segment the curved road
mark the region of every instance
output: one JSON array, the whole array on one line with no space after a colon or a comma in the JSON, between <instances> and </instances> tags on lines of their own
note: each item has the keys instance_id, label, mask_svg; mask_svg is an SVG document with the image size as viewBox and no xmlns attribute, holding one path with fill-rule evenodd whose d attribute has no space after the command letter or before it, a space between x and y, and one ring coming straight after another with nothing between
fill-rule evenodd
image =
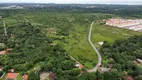
<instances>
[{"instance_id":1,"label":"curved road","mask_svg":"<svg viewBox=\"0 0 142 80\"><path fill-rule=\"evenodd\" d=\"M100 54L98 50L96 48L91 41L91 39L92 27L94 23L93 21L90 27L89 35L88 36L88 40L90 44L94 50L97 54L98 58L98 62L96 66L92 69L88 70L88 72L96 72L99 67L101 64L102 59Z\"/></svg>"}]
</instances>

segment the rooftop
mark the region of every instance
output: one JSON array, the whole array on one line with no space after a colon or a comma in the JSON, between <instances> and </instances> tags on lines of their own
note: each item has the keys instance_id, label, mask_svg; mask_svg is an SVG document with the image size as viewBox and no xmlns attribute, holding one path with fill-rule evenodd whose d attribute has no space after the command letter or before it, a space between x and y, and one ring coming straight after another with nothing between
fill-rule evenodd
<instances>
[{"instance_id":1,"label":"rooftop","mask_svg":"<svg viewBox=\"0 0 142 80\"><path fill-rule=\"evenodd\" d=\"M6 78L7 79L16 79L19 73L7 73Z\"/></svg>"},{"instance_id":2,"label":"rooftop","mask_svg":"<svg viewBox=\"0 0 142 80\"><path fill-rule=\"evenodd\" d=\"M23 80L28 80L28 75L27 74L23 76Z\"/></svg>"},{"instance_id":3,"label":"rooftop","mask_svg":"<svg viewBox=\"0 0 142 80\"><path fill-rule=\"evenodd\" d=\"M135 79L131 76L125 76L124 78L127 80L133 80Z\"/></svg>"},{"instance_id":4,"label":"rooftop","mask_svg":"<svg viewBox=\"0 0 142 80\"><path fill-rule=\"evenodd\" d=\"M6 52L6 50L2 50L4 51L0 51L0 55L3 54L7 53Z\"/></svg>"}]
</instances>

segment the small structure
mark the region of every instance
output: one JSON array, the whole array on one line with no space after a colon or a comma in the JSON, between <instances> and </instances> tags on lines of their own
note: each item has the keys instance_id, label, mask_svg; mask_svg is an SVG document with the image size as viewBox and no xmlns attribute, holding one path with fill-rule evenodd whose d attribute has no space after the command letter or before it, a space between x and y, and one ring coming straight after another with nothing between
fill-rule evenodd
<instances>
[{"instance_id":1,"label":"small structure","mask_svg":"<svg viewBox=\"0 0 142 80\"><path fill-rule=\"evenodd\" d=\"M100 67L99 69L98 69L100 73L102 73L107 72L111 70L111 68Z\"/></svg>"},{"instance_id":2,"label":"small structure","mask_svg":"<svg viewBox=\"0 0 142 80\"><path fill-rule=\"evenodd\" d=\"M7 51L12 51L13 49L12 48L8 48Z\"/></svg>"},{"instance_id":3,"label":"small structure","mask_svg":"<svg viewBox=\"0 0 142 80\"><path fill-rule=\"evenodd\" d=\"M83 65L78 63L79 64L74 65L78 68L81 69L83 68Z\"/></svg>"},{"instance_id":4,"label":"small structure","mask_svg":"<svg viewBox=\"0 0 142 80\"><path fill-rule=\"evenodd\" d=\"M52 72L50 72L49 77L50 80L55 80L56 77L54 73Z\"/></svg>"},{"instance_id":5,"label":"small structure","mask_svg":"<svg viewBox=\"0 0 142 80\"><path fill-rule=\"evenodd\" d=\"M56 34L56 30L57 32L56 28L49 28L47 30L49 35L50 34Z\"/></svg>"},{"instance_id":6,"label":"small structure","mask_svg":"<svg viewBox=\"0 0 142 80\"><path fill-rule=\"evenodd\" d=\"M0 51L0 55L2 55L6 53L6 50L2 50L4 51Z\"/></svg>"},{"instance_id":7,"label":"small structure","mask_svg":"<svg viewBox=\"0 0 142 80\"><path fill-rule=\"evenodd\" d=\"M3 69L2 65L1 67L0 65L0 71L4 70Z\"/></svg>"},{"instance_id":8,"label":"small structure","mask_svg":"<svg viewBox=\"0 0 142 80\"><path fill-rule=\"evenodd\" d=\"M137 62L142 63L142 60L141 59L137 59Z\"/></svg>"},{"instance_id":9,"label":"small structure","mask_svg":"<svg viewBox=\"0 0 142 80\"><path fill-rule=\"evenodd\" d=\"M14 69L11 69L8 71L13 72L14 72Z\"/></svg>"},{"instance_id":10,"label":"small structure","mask_svg":"<svg viewBox=\"0 0 142 80\"><path fill-rule=\"evenodd\" d=\"M98 44L102 46L104 43L105 42L98 42Z\"/></svg>"},{"instance_id":11,"label":"small structure","mask_svg":"<svg viewBox=\"0 0 142 80\"><path fill-rule=\"evenodd\" d=\"M124 79L129 80L133 80L135 79L131 76L125 76Z\"/></svg>"},{"instance_id":12,"label":"small structure","mask_svg":"<svg viewBox=\"0 0 142 80\"><path fill-rule=\"evenodd\" d=\"M22 80L28 80L28 74L24 74L24 77L23 75Z\"/></svg>"},{"instance_id":13,"label":"small structure","mask_svg":"<svg viewBox=\"0 0 142 80\"><path fill-rule=\"evenodd\" d=\"M8 49L1 51L0 50L0 55L2 55L6 53L8 51L12 51L13 49L12 48L8 48Z\"/></svg>"},{"instance_id":14,"label":"small structure","mask_svg":"<svg viewBox=\"0 0 142 80\"><path fill-rule=\"evenodd\" d=\"M17 77L19 73L7 73L7 76L6 74L5 80L17 80Z\"/></svg>"},{"instance_id":15,"label":"small structure","mask_svg":"<svg viewBox=\"0 0 142 80\"><path fill-rule=\"evenodd\" d=\"M8 52L10 52L14 49L11 48L7 48L6 51Z\"/></svg>"},{"instance_id":16,"label":"small structure","mask_svg":"<svg viewBox=\"0 0 142 80\"><path fill-rule=\"evenodd\" d=\"M47 72L41 72L40 75L40 80L47 80L45 79L49 78L49 73Z\"/></svg>"}]
</instances>

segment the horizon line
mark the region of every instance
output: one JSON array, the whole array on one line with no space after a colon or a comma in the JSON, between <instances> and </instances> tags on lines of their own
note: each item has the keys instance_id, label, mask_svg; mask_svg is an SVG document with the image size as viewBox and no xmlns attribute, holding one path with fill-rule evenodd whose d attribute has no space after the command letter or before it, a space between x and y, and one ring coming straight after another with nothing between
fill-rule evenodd
<instances>
[{"instance_id":1,"label":"horizon line","mask_svg":"<svg viewBox=\"0 0 142 80\"><path fill-rule=\"evenodd\" d=\"M124 3L120 2L114 3L115 2L102 3L55 3L41 2L0 2L0 4L4 4L8 3L9 5L9 3L13 4L16 3L14 4L18 3L29 4L100 4L113 5L142 5L142 3L138 2L133 3L131 2L127 2L129 3L123 2Z\"/></svg>"}]
</instances>

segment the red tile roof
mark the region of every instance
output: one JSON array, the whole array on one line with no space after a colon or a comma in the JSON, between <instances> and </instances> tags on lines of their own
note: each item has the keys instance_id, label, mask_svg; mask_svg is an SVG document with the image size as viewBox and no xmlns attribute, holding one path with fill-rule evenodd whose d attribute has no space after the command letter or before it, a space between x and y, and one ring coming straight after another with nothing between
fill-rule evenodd
<instances>
[{"instance_id":1,"label":"red tile roof","mask_svg":"<svg viewBox=\"0 0 142 80\"><path fill-rule=\"evenodd\" d=\"M0 67L0 71L4 70L2 69L4 68Z\"/></svg>"},{"instance_id":2,"label":"red tile roof","mask_svg":"<svg viewBox=\"0 0 142 80\"><path fill-rule=\"evenodd\" d=\"M127 80L133 80L135 79L131 76L125 76L124 78Z\"/></svg>"},{"instance_id":3,"label":"red tile roof","mask_svg":"<svg viewBox=\"0 0 142 80\"><path fill-rule=\"evenodd\" d=\"M7 73L6 78L7 79L16 79L19 73Z\"/></svg>"},{"instance_id":4,"label":"red tile roof","mask_svg":"<svg viewBox=\"0 0 142 80\"><path fill-rule=\"evenodd\" d=\"M6 50L2 50L4 51L0 51L0 54L5 54L6 52Z\"/></svg>"},{"instance_id":5,"label":"red tile roof","mask_svg":"<svg viewBox=\"0 0 142 80\"><path fill-rule=\"evenodd\" d=\"M51 80L54 80L56 77L54 73L50 72L49 77Z\"/></svg>"},{"instance_id":6,"label":"red tile roof","mask_svg":"<svg viewBox=\"0 0 142 80\"><path fill-rule=\"evenodd\" d=\"M28 75L24 75L23 78L23 80L28 80Z\"/></svg>"}]
</instances>

